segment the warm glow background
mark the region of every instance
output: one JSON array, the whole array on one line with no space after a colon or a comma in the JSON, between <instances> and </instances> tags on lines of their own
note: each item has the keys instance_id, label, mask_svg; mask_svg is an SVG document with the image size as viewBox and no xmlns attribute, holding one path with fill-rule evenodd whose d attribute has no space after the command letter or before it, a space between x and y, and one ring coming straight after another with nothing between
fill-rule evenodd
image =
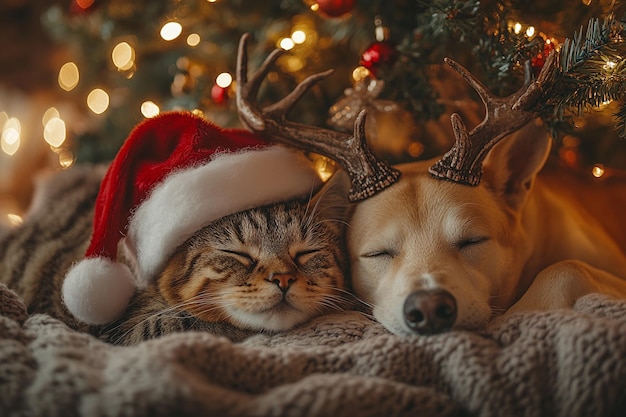
<instances>
[{"instance_id":1,"label":"warm glow background","mask_svg":"<svg viewBox=\"0 0 626 417\"><path fill-rule=\"evenodd\" d=\"M393 162L433 156L447 150L452 139L448 114L459 111L469 123L479 123L482 109L464 83L441 66L440 52L462 60L472 45L461 45L462 32L449 33L447 42L430 46L426 40L450 22L463 24L465 9L453 10L447 6L468 7L474 3L437 0L441 7L416 24L422 3L406 0L383 1L371 0L289 0L257 2L238 0L137 1L113 0L8 0L0 3L0 223L16 224L27 210L37 176L79 163L101 163L111 159L132 127L141 120L169 110L184 109L201 114L222 127L239 126L235 106L233 73L237 43L243 31L253 34L249 63L255 67L275 47L287 51L260 91L267 101L278 100L308 75L334 67L336 73L306 95L290 116L299 122L350 130L358 110L368 108L367 136L375 150ZM590 117L573 118L574 131L560 138L554 152L564 165L583 169L594 178L601 178L626 165L626 148L615 136L613 113L618 110L618 103L607 101L592 109ZM547 49L560 48L559 43L593 16L601 16L614 7L616 2L590 0L534 2L512 1L506 29L528 43L541 39ZM505 90L519 81L513 76L501 80L482 73L482 80ZM599 70L611 76L625 65L607 58ZM326 176L335 168L320 159L320 172ZM491 7L497 2L486 0L479 7ZM408 75L401 72L415 67L419 71ZM389 42L391 49L377 48Z\"/></svg>"}]
</instances>

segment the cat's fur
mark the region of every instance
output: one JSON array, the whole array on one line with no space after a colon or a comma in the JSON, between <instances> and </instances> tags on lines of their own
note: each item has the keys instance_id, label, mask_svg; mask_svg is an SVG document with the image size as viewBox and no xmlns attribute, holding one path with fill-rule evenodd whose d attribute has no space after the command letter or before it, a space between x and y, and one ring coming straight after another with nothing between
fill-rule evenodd
<instances>
[{"instance_id":1,"label":"cat's fur","mask_svg":"<svg viewBox=\"0 0 626 417\"><path fill-rule=\"evenodd\" d=\"M30 313L46 313L63 321L73 328L91 332L105 340L118 344L130 344L176 331L204 330L239 341L254 332L286 330L324 312L346 306L349 299L345 281L347 263L343 239L344 207L334 205L333 197L322 192L310 200L282 203L229 215L201 229L175 251L155 285L137 291L122 318L105 326L87 326L74 319L62 303L60 290L65 273L72 263L82 258L90 237L94 203L104 171L103 167L76 166L40 182L30 210L21 226L0 233L0 280L22 296ZM287 274L281 278L272 278L272 274Z\"/></svg>"}]
</instances>

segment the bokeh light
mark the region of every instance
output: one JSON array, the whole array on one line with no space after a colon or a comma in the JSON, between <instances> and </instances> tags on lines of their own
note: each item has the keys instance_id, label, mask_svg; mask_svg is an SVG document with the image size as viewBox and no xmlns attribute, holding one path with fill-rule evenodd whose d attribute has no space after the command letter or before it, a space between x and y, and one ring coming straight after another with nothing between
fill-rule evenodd
<instances>
[{"instance_id":1,"label":"bokeh light","mask_svg":"<svg viewBox=\"0 0 626 417\"><path fill-rule=\"evenodd\" d=\"M220 74L216 77L216 83L218 86L222 88L226 88L230 86L232 82L232 75L229 73L225 72Z\"/></svg>"},{"instance_id":2,"label":"bokeh light","mask_svg":"<svg viewBox=\"0 0 626 417\"><path fill-rule=\"evenodd\" d=\"M61 88L66 91L70 91L75 88L78 84L80 78L79 71L77 65L73 62L66 62L61 68L59 72L58 78L58 82Z\"/></svg>"},{"instance_id":3,"label":"bokeh light","mask_svg":"<svg viewBox=\"0 0 626 417\"><path fill-rule=\"evenodd\" d=\"M103 89L96 88L90 92L87 98L87 104L91 111L97 114L101 114L107 110L109 106L109 96Z\"/></svg>"},{"instance_id":4,"label":"bokeh light","mask_svg":"<svg viewBox=\"0 0 626 417\"><path fill-rule=\"evenodd\" d=\"M294 45L294 41L290 38L283 38L279 43L280 48L281 48L285 50L289 50L293 48L295 44Z\"/></svg>"},{"instance_id":5,"label":"bokeh light","mask_svg":"<svg viewBox=\"0 0 626 417\"><path fill-rule=\"evenodd\" d=\"M20 121L16 118L9 118L4 124L2 131L2 134L0 138L0 147L2 151L9 155L15 154L19 148L20 144L21 126Z\"/></svg>"},{"instance_id":6,"label":"bokeh light","mask_svg":"<svg viewBox=\"0 0 626 417\"><path fill-rule=\"evenodd\" d=\"M143 102L141 105L141 112L143 116L147 118L151 118L154 117L160 113L160 109L158 105L153 102L148 100L148 101Z\"/></svg>"},{"instance_id":7,"label":"bokeh light","mask_svg":"<svg viewBox=\"0 0 626 417\"><path fill-rule=\"evenodd\" d=\"M120 71L124 71L132 68L134 64L135 60L135 51L129 43L125 42L119 42L114 48L112 52L112 60L114 64Z\"/></svg>"},{"instance_id":8,"label":"bokeh light","mask_svg":"<svg viewBox=\"0 0 626 417\"><path fill-rule=\"evenodd\" d=\"M46 124L44 128L44 138L47 143L52 146L57 148L62 145L66 138L66 129L65 122L61 119L57 117L52 117Z\"/></svg>"},{"instance_id":9,"label":"bokeh light","mask_svg":"<svg viewBox=\"0 0 626 417\"><path fill-rule=\"evenodd\" d=\"M187 43L188 45L193 47L197 46L200 42L201 38L200 37L197 33L193 33L187 36Z\"/></svg>"},{"instance_id":10,"label":"bokeh light","mask_svg":"<svg viewBox=\"0 0 626 417\"><path fill-rule=\"evenodd\" d=\"M182 32L182 26L179 22L170 21L163 25L160 32L161 37L166 41L170 41L176 39Z\"/></svg>"}]
</instances>

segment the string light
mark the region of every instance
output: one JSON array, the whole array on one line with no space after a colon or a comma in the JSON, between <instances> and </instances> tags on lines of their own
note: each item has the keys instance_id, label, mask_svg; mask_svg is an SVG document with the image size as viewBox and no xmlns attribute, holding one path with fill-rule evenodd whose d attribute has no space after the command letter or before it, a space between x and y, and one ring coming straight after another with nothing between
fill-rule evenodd
<instances>
[{"instance_id":1,"label":"string light","mask_svg":"<svg viewBox=\"0 0 626 417\"><path fill-rule=\"evenodd\" d=\"M59 164L63 169L71 167L74 163L75 161L75 157L72 151L65 149L58 154L59 162Z\"/></svg>"},{"instance_id":2,"label":"string light","mask_svg":"<svg viewBox=\"0 0 626 417\"><path fill-rule=\"evenodd\" d=\"M151 118L154 117L160 113L160 109L158 105L151 101L146 101L141 104L141 112L143 116L147 118Z\"/></svg>"},{"instance_id":3,"label":"string light","mask_svg":"<svg viewBox=\"0 0 626 417\"><path fill-rule=\"evenodd\" d=\"M188 36L186 41L189 46L193 47L197 46L200 42L200 37L197 33L193 33Z\"/></svg>"},{"instance_id":4,"label":"string light","mask_svg":"<svg viewBox=\"0 0 626 417\"><path fill-rule=\"evenodd\" d=\"M14 154L19 149L20 143L21 125L18 119L14 118L9 118L4 124L1 138L0 139L0 146L3 151L10 156Z\"/></svg>"},{"instance_id":5,"label":"string light","mask_svg":"<svg viewBox=\"0 0 626 417\"><path fill-rule=\"evenodd\" d=\"M290 50L295 46L294 41L290 38L283 38L279 43L280 48L284 49L285 50Z\"/></svg>"},{"instance_id":6,"label":"string light","mask_svg":"<svg viewBox=\"0 0 626 417\"><path fill-rule=\"evenodd\" d=\"M130 69L133 67L135 59L135 52L134 48L126 42L121 42L116 45L112 51L112 60L117 69L121 71L125 71Z\"/></svg>"},{"instance_id":7,"label":"string light","mask_svg":"<svg viewBox=\"0 0 626 417\"><path fill-rule=\"evenodd\" d=\"M535 28L533 26L529 26L526 31L526 34L528 37L532 37L535 33Z\"/></svg>"},{"instance_id":8,"label":"string light","mask_svg":"<svg viewBox=\"0 0 626 417\"><path fill-rule=\"evenodd\" d=\"M360 81L366 78L370 75L370 72L366 67L362 66L358 66L353 70L352 75L353 80L356 82Z\"/></svg>"},{"instance_id":9,"label":"string light","mask_svg":"<svg viewBox=\"0 0 626 417\"><path fill-rule=\"evenodd\" d=\"M107 110L109 105L109 96L103 89L96 88L91 91L88 95L87 100L87 104L91 111L97 114L101 114Z\"/></svg>"},{"instance_id":10,"label":"string light","mask_svg":"<svg viewBox=\"0 0 626 417\"><path fill-rule=\"evenodd\" d=\"M162 27L160 31L160 35L163 39L167 41L171 41L177 38L182 32L182 25L177 22L172 21L165 23Z\"/></svg>"},{"instance_id":11,"label":"string light","mask_svg":"<svg viewBox=\"0 0 626 417\"><path fill-rule=\"evenodd\" d=\"M79 75L79 71L77 65L73 62L66 62L61 68L59 72L58 79L58 83L62 89L66 91L70 91L75 88L78 84L80 76Z\"/></svg>"},{"instance_id":12,"label":"string light","mask_svg":"<svg viewBox=\"0 0 626 417\"><path fill-rule=\"evenodd\" d=\"M64 121L58 117L53 117L45 124L44 131L44 138L47 143L52 146L56 148L60 147L64 142L66 138L66 127Z\"/></svg>"},{"instance_id":13,"label":"string light","mask_svg":"<svg viewBox=\"0 0 626 417\"><path fill-rule=\"evenodd\" d=\"M602 177L605 173L605 168L603 164L595 164L592 168L592 175L597 178L598 178Z\"/></svg>"},{"instance_id":14,"label":"string light","mask_svg":"<svg viewBox=\"0 0 626 417\"><path fill-rule=\"evenodd\" d=\"M517 22L514 26L514 32L515 34L519 34L521 32L522 28L522 27L521 23Z\"/></svg>"},{"instance_id":15,"label":"string light","mask_svg":"<svg viewBox=\"0 0 626 417\"><path fill-rule=\"evenodd\" d=\"M292 33L291 38L291 40L296 44L301 44L305 42L306 40L306 34L304 31L300 30L296 30Z\"/></svg>"},{"instance_id":16,"label":"string light","mask_svg":"<svg viewBox=\"0 0 626 417\"><path fill-rule=\"evenodd\" d=\"M612 72L617 65L617 64L615 61L609 60L608 61L607 60L603 66L603 69L607 72Z\"/></svg>"},{"instance_id":17,"label":"string light","mask_svg":"<svg viewBox=\"0 0 626 417\"><path fill-rule=\"evenodd\" d=\"M226 72L219 74L216 78L216 83L219 87L223 88L227 88L231 85L232 81L232 75Z\"/></svg>"}]
</instances>

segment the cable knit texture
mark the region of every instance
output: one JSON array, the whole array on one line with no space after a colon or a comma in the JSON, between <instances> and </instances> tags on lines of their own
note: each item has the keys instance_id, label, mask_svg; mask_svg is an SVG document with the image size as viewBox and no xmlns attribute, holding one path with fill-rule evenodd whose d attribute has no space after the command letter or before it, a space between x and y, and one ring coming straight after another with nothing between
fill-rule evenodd
<instances>
[{"instance_id":1,"label":"cable knit texture","mask_svg":"<svg viewBox=\"0 0 626 417\"><path fill-rule=\"evenodd\" d=\"M22 300L0 283L0 416L154 416L455 416L626 416L626 302L592 294L581 299L573 309L521 314L499 321L480 334L457 331L435 336L406 339L389 334L381 326L357 312L350 311L322 317L292 331L278 335L256 335L239 344L206 333L194 332L175 334L129 347L116 347L70 329L57 320L42 314L27 316Z\"/></svg>"}]
</instances>

